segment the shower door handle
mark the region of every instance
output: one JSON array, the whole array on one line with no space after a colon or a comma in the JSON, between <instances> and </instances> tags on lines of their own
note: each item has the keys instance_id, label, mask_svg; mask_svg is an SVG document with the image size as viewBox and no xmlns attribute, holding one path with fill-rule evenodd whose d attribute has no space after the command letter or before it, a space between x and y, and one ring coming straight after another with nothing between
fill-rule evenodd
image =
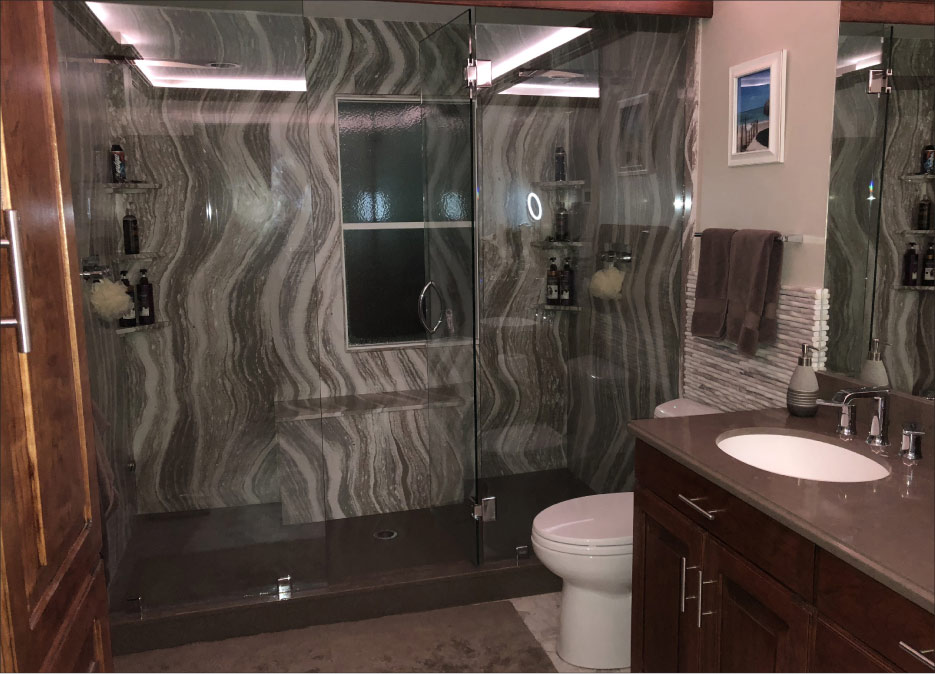
<instances>
[{"instance_id":1,"label":"shower door handle","mask_svg":"<svg viewBox=\"0 0 935 674\"><path fill-rule=\"evenodd\" d=\"M441 297L441 295L433 281L429 280L424 286L419 296L417 309L419 319L423 326L429 334L433 334L437 331L443 320L444 310L440 313L439 317L432 327L426 321L426 306L425 302L429 288L434 289Z\"/></svg>"},{"instance_id":2,"label":"shower door handle","mask_svg":"<svg viewBox=\"0 0 935 674\"><path fill-rule=\"evenodd\" d=\"M0 318L0 327L15 327L17 332L17 346L20 353L29 353L31 349L31 344L26 290L25 285L25 273L22 256L22 246L19 234L19 224L16 210L3 210L3 217L6 224L6 238L0 239L0 248L8 249L10 258L9 262L14 313L13 317L6 317Z\"/></svg>"}]
</instances>

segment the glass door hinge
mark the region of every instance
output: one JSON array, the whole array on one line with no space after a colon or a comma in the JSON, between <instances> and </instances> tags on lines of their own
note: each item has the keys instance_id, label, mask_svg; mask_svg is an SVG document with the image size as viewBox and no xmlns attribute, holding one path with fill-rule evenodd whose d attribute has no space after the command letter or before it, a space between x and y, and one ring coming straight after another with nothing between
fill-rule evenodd
<instances>
[{"instance_id":1,"label":"glass door hinge","mask_svg":"<svg viewBox=\"0 0 935 674\"><path fill-rule=\"evenodd\" d=\"M886 69L885 71L881 69L871 69L869 72L869 77L867 91L868 94L874 94L891 93L892 88L890 84L890 79L893 75L892 69Z\"/></svg>"},{"instance_id":2,"label":"glass door hinge","mask_svg":"<svg viewBox=\"0 0 935 674\"><path fill-rule=\"evenodd\" d=\"M489 522L496 521L496 498L492 496L481 499L480 503L474 502L472 515L476 521Z\"/></svg>"},{"instance_id":3,"label":"glass door hinge","mask_svg":"<svg viewBox=\"0 0 935 674\"><path fill-rule=\"evenodd\" d=\"M489 88L492 84L492 61L488 60L477 60L469 57L464 72L464 77L472 98L473 98L478 88Z\"/></svg>"}]
</instances>

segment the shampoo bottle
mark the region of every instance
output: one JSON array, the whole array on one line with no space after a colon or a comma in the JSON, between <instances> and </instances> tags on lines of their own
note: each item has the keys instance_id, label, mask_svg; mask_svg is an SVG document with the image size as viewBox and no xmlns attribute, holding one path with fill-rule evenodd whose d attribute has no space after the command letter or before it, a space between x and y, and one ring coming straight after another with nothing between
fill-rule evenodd
<instances>
[{"instance_id":1,"label":"shampoo bottle","mask_svg":"<svg viewBox=\"0 0 935 674\"><path fill-rule=\"evenodd\" d=\"M566 306L570 306L574 305L575 299L575 290L574 271L571 266L571 258L567 257L564 260L563 270L560 273L560 304Z\"/></svg>"},{"instance_id":2,"label":"shampoo bottle","mask_svg":"<svg viewBox=\"0 0 935 674\"><path fill-rule=\"evenodd\" d=\"M128 272L124 270L120 272L121 282L125 287L125 291L131 302L131 306L125 314L118 318L118 323L119 327L124 328L129 327L133 327L137 325L136 298L134 288L129 282L128 277Z\"/></svg>"},{"instance_id":3,"label":"shampoo bottle","mask_svg":"<svg viewBox=\"0 0 935 674\"><path fill-rule=\"evenodd\" d=\"M124 253L127 255L135 255L140 253L140 246L139 225L136 217L133 212L134 208L134 203L130 202L126 210L126 214L123 220Z\"/></svg>"},{"instance_id":4,"label":"shampoo bottle","mask_svg":"<svg viewBox=\"0 0 935 674\"><path fill-rule=\"evenodd\" d=\"M859 379L864 383L871 386L880 386L884 387L889 386L889 381L888 374L882 359L882 352L880 339L874 337L868 355L861 368Z\"/></svg>"},{"instance_id":5,"label":"shampoo bottle","mask_svg":"<svg viewBox=\"0 0 935 674\"><path fill-rule=\"evenodd\" d=\"M154 307L154 298L153 287L148 278L146 269L141 269L140 276L136 288L138 312L138 321L140 325L147 325L155 322Z\"/></svg>"},{"instance_id":6,"label":"shampoo bottle","mask_svg":"<svg viewBox=\"0 0 935 674\"><path fill-rule=\"evenodd\" d=\"M550 263L547 273L546 282L546 304L551 305L559 304L559 283L560 275L556 263L556 258L552 257Z\"/></svg>"},{"instance_id":7,"label":"shampoo bottle","mask_svg":"<svg viewBox=\"0 0 935 674\"><path fill-rule=\"evenodd\" d=\"M794 370L787 391L787 409L793 416L804 417L812 417L817 413L818 383L816 375L812 367L812 353L815 349L807 344L802 344L797 366Z\"/></svg>"}]
</instances>

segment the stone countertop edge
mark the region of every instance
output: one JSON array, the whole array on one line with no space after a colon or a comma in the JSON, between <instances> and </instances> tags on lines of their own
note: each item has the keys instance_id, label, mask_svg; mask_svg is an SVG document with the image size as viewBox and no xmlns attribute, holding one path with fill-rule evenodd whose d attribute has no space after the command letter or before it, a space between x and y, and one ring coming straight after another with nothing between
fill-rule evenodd
<instances>
[{"instance_id":1,"label":"stone countertop edge","mask_svg":"<svg viewBox=\"0 0 935 674\"><path fill-rule=\"evenodd\" d=\"M778 504L711 468L653 432L652 426L678 419L642 419L631 421L627 428L637 437L672 459L685 466L760 511L774 519L826 551L833 554L929 612L935 614L935 593L921 586L892 569L886 568L858 551L831 538L822 530L812 526L810 522ZM757 413L778 411L785 414L785 408L775 408L767 410L750 410ZM747 428L775 427L753 422ZM734 416L736 411L704 416ZM732 429L731 424L725 424L724 433Z\"/></svg>"}]
</instances>

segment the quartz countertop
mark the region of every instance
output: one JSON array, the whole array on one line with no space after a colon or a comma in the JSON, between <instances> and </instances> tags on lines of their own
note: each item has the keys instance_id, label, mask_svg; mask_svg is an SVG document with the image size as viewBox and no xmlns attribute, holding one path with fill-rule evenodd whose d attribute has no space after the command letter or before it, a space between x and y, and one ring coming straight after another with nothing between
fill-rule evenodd
<instances>
[{"instance_id":1,"label":"quartz countertop","mask_svg":"<svg viewBox=\"0 0 935 674\"><path fill-rule=\"evenodd\" d=\"M835 410L822 408L816 418L804 419L791 416L784 408L684 417L632 421L628 427L637 437L766 514L930 612L935 613L935 454L931 434L925 438L922 460L909 467L898 455L900 428L891 424L889 456L876 455L864 441L866 425L858 425L858 437L851 441L840 440L834 431L837 417ZM726 432L750 428L814 433L829 441L871 458L890 467L890 475L880 480L861 483L833 483L787 477L757 469L729 456L717 447L717 438Z\"/></svg>"}]
</instances>

